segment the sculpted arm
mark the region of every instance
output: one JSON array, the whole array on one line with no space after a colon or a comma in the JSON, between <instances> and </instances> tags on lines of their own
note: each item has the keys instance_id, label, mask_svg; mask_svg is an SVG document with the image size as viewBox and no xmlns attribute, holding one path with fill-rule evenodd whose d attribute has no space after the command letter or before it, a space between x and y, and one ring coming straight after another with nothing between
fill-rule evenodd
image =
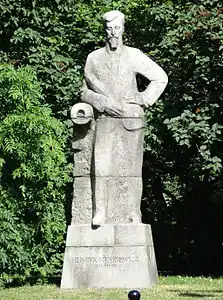
<instances>
[{"instance_id":1,"label":"sculpted arm","mask_svg":"<svg viewBox=\"0 0 223 300\"><path fill-rule=\"evenodd\" d=\"M105 94L106 88L103 83L104 82L99 81L96 75L95 74L93 63L90 58L90 56L88 56L85 67L84 75L85 77L83 85L82 94L82 101L87 103L89 104L98 111L107 113L108 115L115 116L122 116L123 112L121 108L117 105L114 104L112 99L109 99Z\"/></svg>"},{"instance_id":2,"label":"sculpted arm","mask_svg":"<svg viewBox=\"0 0 223 300\"><path fill-rule=\"evenodd\" d=\"M91 90L87 85L86 80L84 80L82 90L82 101L87 103L94 107L97 111L102 112L104 111L104 103L106 99L106 97L102 95Z\"/></svg>"},{"instance_id":3,"label":"sculpted arm","mask_svg":"<svg viewBox=\"0 0 223 300\"><path fill-rule=\"evenodd\" d=\"M163 92L168 82L168 78L167 75L164 70L153 61L146 55L139 51L138 55L136 56L136 60L135 64L136 68L136 73L138 73L142 75L147 78L150 82L148 86L145 91L140 93L142 97L144 104L145 107L148 107L154 104L155 102L160 96Z\"/></svg>"},{"instance_id":4,"label":"sculpted arm","mask_svg":"<svg viewBox=\"0 0 223 300\"><path fill-rule=\"evenodd\" d=\"M83 83L82 92L82 101L87 103L94 107L94 108L100 112L104 112L104 106L106 101L106 97L103 94L103 92L101 88L100 89L100 84L96 78L93 73L93 64L91 60L89 55L86 61L84 72L84 76L85 78Z\"/></svg>"}]
</instances>

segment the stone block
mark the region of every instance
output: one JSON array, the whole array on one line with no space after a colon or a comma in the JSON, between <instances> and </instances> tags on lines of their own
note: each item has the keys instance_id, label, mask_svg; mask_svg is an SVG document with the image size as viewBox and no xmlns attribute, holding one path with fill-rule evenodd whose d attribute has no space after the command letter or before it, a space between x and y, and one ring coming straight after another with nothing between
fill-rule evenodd
<instances>
[{"instance_id":1,"label":"stone block","mask_svg":"<svg viewBox=\"0 0 223 300\"><path fill-rule=\"evenodd\" d=\"M114 245L115 239L115 230L114 226L106 225L105 225L94 230L91 227L91 225L72 225L68 227L68 229L66 243L67 248L68 247L89 247L93 245L96 247L99 246L110 246Z\"/></svg>"},{"instance_id":2,"label":"stone block","mask_svg":"<svg viewBox=\"0 0 223 300\"><path fill-rule=\"evenodd\" d=\"M92 196L91 183L91 179L88 175L88 177L78 177L74 178L73 189L75 191L73 195L72 208L72 219L71 224L87 224L85 223L91 224L92 214Z\"/></svg>"},{"instance_id":3,"label":"stone block","mask_svg":"<svg viewBox=\"0 0 223 300\"><path fill-rule=\"evenodd\" d=\"M126 288L130 289L135 288L141 289L150 287L157 283L157 270L150 225L141 224L139 225L116 225L108 224L94 230L88 225L75 225L69 226L67 238L62 279L61 284L61 288L66 289L91 288Z\"/></svg>"},{"instance_id":4,"label":"stone block","mask_svg":"<svg viewBox=\"0 0 223 300\"><path fill-rule=\"evenodd\" d=\"M119 225L115 226L115 244L117 245L134 246L138 245L139 246L147 245L153 247L153 245L152 234L150 225L140 224L136 225L126 224L122 224L124 225Z\"/></svg>"}]
</instances>

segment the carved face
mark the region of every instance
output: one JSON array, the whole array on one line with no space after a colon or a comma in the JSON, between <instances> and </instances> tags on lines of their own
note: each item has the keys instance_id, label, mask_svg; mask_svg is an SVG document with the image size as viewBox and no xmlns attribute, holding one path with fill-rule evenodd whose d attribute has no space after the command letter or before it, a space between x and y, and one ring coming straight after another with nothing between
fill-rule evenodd
<instances>
[{"instance_id":1,"label":"carved face","mask_svg":"<svg viewBox=\"0 0 223 300\"><path fill-rule=\"evenodd\" d=\"M110 46L111 51L115 51L117 48L119 44L119 43L122 39L122 35L124 31L124 26L122 21L121 18L116 18L111 21L107 22L106 21L105 29L107 37L107 40Z\"/></svg>"}]
</instances>

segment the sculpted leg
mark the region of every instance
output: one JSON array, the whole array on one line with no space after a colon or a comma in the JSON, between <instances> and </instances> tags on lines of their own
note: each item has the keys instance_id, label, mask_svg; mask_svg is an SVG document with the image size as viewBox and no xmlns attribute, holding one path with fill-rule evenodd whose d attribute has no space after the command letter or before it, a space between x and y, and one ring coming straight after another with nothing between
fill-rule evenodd
<instances>
[{"instance_id":1,"label":"sculpted leg","mask_svg":"<svg viewBox=\"0 0 223 300\"><path fill-rule=\"evenodd\" d=\"M112 120L108 118L103 119L98 119L96 125L96 131L94 151L94 174L95 178L94 182L93 199L94 213L92 223L93 226L100 226L106 222L108 201L108 181L111 174L112 159L113 139L114 141L113 132L114 125Z\"/></svg>"},{"instance_id":2,"label":"sculpted leg","mask_svg":"<svg viewBox=\"0 0 223 300\"><path fill-rule=\"evenodd\" d=\"M128 194L129 200L129 210L130 208L129 221L132 223L137 224L141 223L141 213L140 209L142 193L142 173L143 151L143 147L144 133L142 128L138 130L130 131L128 133L128 149L131 149L128 154L129 160L131 162L129 170L131 170L129 180L128 178L129 190Z\"/></svg>"},{"instance_id":3,"label":"sculpted leg","mask_svg":"<svg viewBox=\"0 0 223 300\"><path fill-rule=\"evenodd\" d=\"M107 205L107 181L105 177L96 177L95 180L95 184L94 203L94 215L92 221L92 225L95 226L100 226L104 224L106 219Z\"/></svg>"},{"instance_id":4,"label":"sculpted leg","mask_svg":"<svg viewBox=\"0 0 223 300\"><path fill-rule=\"evenodd\" d=\"M134 224L140 224L141 222L141 213L140 208L142 192L142 178L140 177L131 178L129 184L135 189L130 188L131 192L131 195L129 192L130 208L129 221Z\"/></svg>"}]
</instances>

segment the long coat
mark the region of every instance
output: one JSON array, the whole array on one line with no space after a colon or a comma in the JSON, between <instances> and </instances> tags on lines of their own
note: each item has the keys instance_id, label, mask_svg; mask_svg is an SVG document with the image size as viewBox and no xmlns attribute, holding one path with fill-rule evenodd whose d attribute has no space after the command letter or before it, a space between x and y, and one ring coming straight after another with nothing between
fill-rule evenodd
<instances>
[{"instance_id":1,"label":"long coat","mask_svg":"<svg viewBox=\"0 0 223 300\"><path fill-rule=\"evenodd\" d=\"M144 116L144 109L150 106L156 101L163 91L167 83L167 76L161 67L160 67L147 56L137 49L125 46L123 46L115 52L111 52L105 47L95 51L89 54L86 61L84 77L85 77L83 91L82 100L92 105L96 112L96 123L93 167L92 174L95 179L94 187L95 193L95 201L96 205L108 205L107 210L110 217L110 221L114 223L116 218L118 222L128 222L129 213L135 209L139 215L139 208L141 199L142 187L142 181L141 177L143 156L143 138ZM107 101L113 101L122 107L124 114L122 118L117 118L106 115L105 108ZM147 78L151 82L144 92L138 92L136 79L137 73ZM129 102L135 102L131 105Z\"/></svg>"}]
</instances>

